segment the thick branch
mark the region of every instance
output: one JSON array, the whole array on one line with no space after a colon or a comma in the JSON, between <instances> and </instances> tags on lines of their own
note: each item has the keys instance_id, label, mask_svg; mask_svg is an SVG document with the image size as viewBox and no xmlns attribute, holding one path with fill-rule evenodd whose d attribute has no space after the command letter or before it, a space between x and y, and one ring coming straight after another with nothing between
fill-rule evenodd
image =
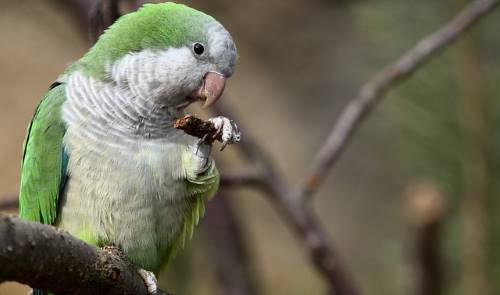
<instances>
[{"instance_id":1,"label":"thick branch","mask_svg":"<svg viewBox=\"0 0 500 295\"><path fill-rule=\"evenodd\" d=\"M327 235L322 229L305 201L305 197L314 193L338 158L361 122L388 90L399 82L407 78L434 54L454 40L483 16L497 5L499 0L476 0L469 5L456 17L441 29L421 41L411 50L394 63L386 68L361 88L358 94L345 109L324 145L313 162L310 172L296 191L290 191L284 177L275 170L271 160L266 154L248 134L244 133L242 142L238 145L249 159L258 163L263 170L263 177L254 182L269 193L271 201L292 227L300 240L309 252L314 263L337 295L358 294L352 279L348 276L328 242ZM11 219L1 219L0 232L7 238L0 240L2 259L8 259L15 254L22 255L16 251L29 249L31 238L38 233L47 233L47 229L34 230L31 226L38 227L44 225L24 225L29 228L12 232L19 221ZM57 291L58 284L48 278L38 279L49 275L51 271L33 271L34 262L45 261L49 255L45 255L46 251L32 251L29 266L26 270L30 272L17 279L36 286L44 282L52 285L42 286ZM64 277L80 289L86 281L82 283L82 276L70 277L74 268L68 268L67 260L73 258L80 264L88 266L74 251L79 249L70 249L64 252L57 246L59 258L56 262L62 264L54 268L54 259L50 260L51 270L58 269L64 270ZM18 265L29 255L19 257L15 264L8 260L3 265L16 265L16 271L4 273L5 267L0 272L1 276L14 276L25 269ZM52 230L56 234L65 236L41 241L48 245L63 243L71 236ZM86 249L93 259L100 257L97 249L92 250ZM114 273L105 267L107 278ZM24 241L26 243L13 246L15 242ZM118 280L127 274L121 273ZM120 287L126 283L115 283ZM79 245L84 249L89 245ZM94 281L89 287L96 286ZM109 288L109 283L102 286ZM71 281L77 277L79 281Z\"/></svg>"},{"instance_id":2,"label":"thick branch","mask_svg":"<svg viewBox=\"0 0 500 295\"><path fill-rule=\"evenodd\" d=\"M134 267L116 252L111 250L103 250L89 245L65 232L59 231L51 226L22 220L4 215L0 215L0 276L0 282L7 281L17 281L38 288L49 290L57 294L148 294L144 283ZM163 292L159 294L167 294Z\"/></svg>"},{"instance_id":3,"label":"thick branch","mask_svg":"<svg viewBox=\"0 0 500 295\"><path fill-rule=\"evenodd\" d=\"M326 141L314 159L308 174L299 186L295 193L296 197L301 198L311 196L322 183L326 174L334 165L363 119L367 116L376 104L381 100L388 90L406 79L434 55L460 36L469 28L498 5L499 0L476 0L471 3L449 22L440 29L419 41L416 46L404 54L397 60L385 68L360 88L358 94L344 109Z\"/></svg>"}]
</instances>

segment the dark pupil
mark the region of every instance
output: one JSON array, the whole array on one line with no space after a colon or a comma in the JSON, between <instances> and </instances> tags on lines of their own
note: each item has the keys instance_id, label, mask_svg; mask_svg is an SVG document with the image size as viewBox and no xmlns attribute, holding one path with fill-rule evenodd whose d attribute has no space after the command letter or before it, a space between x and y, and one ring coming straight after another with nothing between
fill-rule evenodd
<instances>
[{"instance_id":1,"label":"dark pupil","mask_svg":"<svg viewBox=\"0 0 500 295\"><path fill-rule=\"evenodd\" d=\"M204 46L201 44L198 43L194 44L194 52L199 55L203 54L204 50Z\"/></svg>"}]
</instances>

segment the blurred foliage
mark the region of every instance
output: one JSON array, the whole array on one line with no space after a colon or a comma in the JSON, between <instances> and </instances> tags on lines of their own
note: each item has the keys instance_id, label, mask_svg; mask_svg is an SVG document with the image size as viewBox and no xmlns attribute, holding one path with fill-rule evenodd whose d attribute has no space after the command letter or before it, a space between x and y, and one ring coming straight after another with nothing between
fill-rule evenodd
<instances>
[{"instance_id":1,"label":"blurred foliage","mask_svg":"<svg viewBox=\"0 0 500 295\"><path fill-rule=\"evenodd\" d=\"M477 257L467 257L469 251L485 253L485 265L480 265L487 277L487 289L478 290L473 294L500 294L500 284L497 279L500 273L500 204L498 200L500 191L500 100L500 70L498 29L493 20L499 20L500 14L497 10L485 24L471 31L453 47L440 54L406 83L393 92L389 101L384 105L390 112L398 139L397 144L403 172L416 179L429 179L437 182L447 194L451 211L447 219L443 250L446 257L447 285L446 294L468 294L467 278L463 272L468 259L482 259ZM377 51L377 58L384 59L396 56L409 47L424 34L431 31L451 16L465 1L404 1L382 0L359 6L356 12L361 27L371 29L363 32L366 39ZM474 224L478 226L474 231L483 232L484 240L470 243L465 225L471 217L485 221L474 220ZM479 211L468 214L475 207L474 202L479 202ZM481 178L476 182L474 173L481 173ZM479 191L487 195L481 196L475 193ZM471 247L480 247L481 249L467 249Z\"/></svg>"},{"instance_id":2,"label":"blurred foliage","mask_svg":"<svg viewBox=\"0 0 500 295\"><path fill-rule=\"evenodd\" d=\"M491 294L500 294L500 250L500 165L500 94L500 40L498 30L500 11L496 11L462 41L441 53L403 85L397 87L364 124L315 201L322 222L331 235L334 243L365 294L414 294L412 252L406 249L414 234L408 230L406 217L399 211L404 187L414 179L433 180L447 194L450 210L443 236L447 278L447 294L468 295L463 288L464 207L467 167L474 166L467 158L476 153L485 164L483 171L489 196L482 196L487 205L483 214L488 225L477 229L488 231L488 242L481 250L487 254L488 271L493 288ZM286 0L234 2L229 0L209 1L193 0L184 2L211 14L228 26L238 45L240 56L238 70L227 86L233 105L255 135L276 159L279 167L291 179L298 179L328 132L337 114L359 85L376 71L414 45L417 40L438 28L461 8L465 1L359 0ZM5 194L16 192L21 144L25 127L40 96L67 63L79 57L86 49L86 40L64 7L55 6L53 1L17 1L0 0L1 30L9 41L0 45L2 100L0 129L2 134L0 162L4 168L0 180ZM320 294L326 290L300 246L268 202L256 194L244 191L231 196L251 251L250 258L256 267L263 294ZM161 279L161 283L176 294L215 294L217 289L211 258L202 229ZM482 142L469 142L476 137L463 129L469 124L463 108L475 102L480 115ZM227 162L238 162L237 155ZM392 155L397 150L399 158Z\"/></svg>"}]
</instances>

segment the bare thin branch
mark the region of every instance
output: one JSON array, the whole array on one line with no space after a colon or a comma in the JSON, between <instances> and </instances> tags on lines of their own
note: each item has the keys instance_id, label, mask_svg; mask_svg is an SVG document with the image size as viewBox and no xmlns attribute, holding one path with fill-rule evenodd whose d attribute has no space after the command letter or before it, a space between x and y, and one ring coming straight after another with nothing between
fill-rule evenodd
<instances>
[{"instance_id":1,"label":"bare thin branch","mask_svg":"<svg viewBox=\"0 0 500 295\"><path fill-rule=\"evenodd\" d=\"M232 179L233 181L239 177L248 177L249 180L256 180L253 184L257 187L265 191L270 197L271 202L275 207L283 216L285 221L288 222L310 255L311 259L321 273L328 282L335 294L342 295L355 295L360 294L351 278L344 269L340 260L327 240L327 235L319 225L314 215L306 204L297 199L291 198L291 190L281 174L276 171L275 166L272 160L243 125L240 120L236 120L241 130L245 130L240 143L236 145L251 162L258 166L263 173L261 177L252 177L248 174L241 175ZM226 115L234 119L233 113L225 103L223 99L214 106L214 111L221 115ZM223 183L224 185L224 172L223 175ZM251 183L245 183L246 186Z\"/></svg>"},{"instance_id":2,"label":"bare thin branch","mask_svg":"<svg viewBox=\"0 0 500 295\"><path fill-rule=\"evenodd\" d=\"M222 170L221 174L221 178L220 180L222 188L228 188L236 186L248 186L252 187L259 186L265 186L265 181L263 178L262 172L255 169L247 168L248 169L234 170Z\"/></svg>"},{"instance_id":3,"label":"bare thin branch","mask_svg":"<svg viewBox=\"0 0 500 295\"><path fill-rule=\"evenodd\" d=\"M326 141L314 160L310 171L295 191L291 191L284 179L275 169L270 157L266 153L249 134L247 129L241 126L241 130L245 130L242 141L238 146L249 160L260 165L263 172L262 180L254 182L257 187L265 189L276 208L290 225L308 251L313 262L336 294L343 295L359 294L353 280L344 268L328 241L327 236L308 205L307 197L313 194L322 183L326 174L335 163L345 148L359 125L388 90L407 78L425 63L428 59L461 35L481 18L496 7L498 0L476 0L467 6L454 18L440 29L420 41L417 45L362 86L358 94L345 108ZM220 114L227 114L234 119L234 115L222 102L216 105L216 111ZM242 180L242 176L231 181ZM246 176L249 180L259 179ZM236 120L240 125L242 121Z\"/></svg>"},{"instance_id":4,"label":"bare thin branch","mask_svg":"<svg viewBox=\"0 0 500 295\"><path fill-rule=\"evenodd\" d=\"M327 235L321 227L305 198L312 195L323 181L325 176L339 157L359 125L388 90L407 78L437 52L453 41L478 20L497 5L499 0L475 0L441 29L420 41L417 45L394 63L388 66L361 88L358 94L345 109L324 145L315 159L308 175L295 191L290 190L283 176L275 169L275 165L267 154L246 131L239 146L248 159L257 163L263 170L262 179L244 174L232 178L233 183L238 178L247 181L253 180L258 187L264 189L269 195L272 203L290 225L299 239L307 250L314 264L337 295L355 295L359 293L352 279L343 266L328 240ZM84 274L95 280L87 288L108 288L113 292L134 282L134 288L145 288L134 271L106 264L91 273L85 272L91 266L82 258L95 259L101 257L98 249L82 243L66 234L61 233L48 226L20 221L10 218L1 218L0 223L0 253L3 265L15 265L17 269L8 271L6 267L0 270L0 278L16 280L35 286L68 293L61 289L60 277L68 278L70 285L81 291L88 279L79 273L72 278L73 269L77 271L79 265L89 267L84 269ZM32 251L34 236L38 239L35 245L43 245L45 251ZM115 7L109 5L107 14L114 18ZM41 269L33 268L35 261L41 263ZM56 256L47 255L48 251L57 251ZM54 269L64 271L53 277ZM225 110L219 105L218 112L229 113ZM68 261L73 263L76 268L68 267ZM115 283L116 269L120 271ZM129 289L119 292L127 295ZM79 242L77 249L70 248ZM43 266L51 266L45 272ZM79 255L78 248L85 252ZM56 286L54 278L58 278ZM11 257L17 257L14 262ZM143 294L137 291L133 294Z\"/></svg>"},{"instance_id":5,"label":"bare thin branch","mask_svg":"<svg viewBox=\"0 0 500 295\"><path fill-rule=\"evenodd\" d=\"M408 78L433 56L460 36L474 24L498 5L499 0L477 0L472 2L448 23L438 30L419 41L416 46L404 54L397 60L386 67L360 88L358 93L345 108L324 144L312 162L309 172L293 194L299 198L307 197L313 194L322 183L327 173L336 162L360 124L378 102L383 98L387 91Z\"/></svg>"}]
</instances>

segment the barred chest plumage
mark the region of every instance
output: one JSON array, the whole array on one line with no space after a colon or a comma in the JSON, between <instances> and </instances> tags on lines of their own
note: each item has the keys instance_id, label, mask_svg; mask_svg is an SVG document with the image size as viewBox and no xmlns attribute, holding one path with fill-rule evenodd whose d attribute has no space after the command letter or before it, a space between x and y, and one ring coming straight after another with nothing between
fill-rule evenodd
<instances>
[{"instance_id":1,"label":"barred chest plumage","mask_svg":"<svg viewBox=\"0 0 500 295\"><path fill-rule=\"evenodd\" d=\"M168 111L149 106L146 102L135 98L115 85L98 82L79 73L75 73L68 78L66 91L67 99L63 107L62 114L67 126L64 144L69 157L68 168L69 177L61 201L61 211L58 220L58 226L91 243L104 245L111 244L121 247L134 262L140 262L141 267L151 270L157 270L172 241L178 234L185 215L190 210L189 205L181 197L187 194L185 182L179 180L185 177L181 156L193 139L170 127ZM134 104L128 103L116 104L117 99L121 101L134 100Z\"/></svg>"}]
</instances>

